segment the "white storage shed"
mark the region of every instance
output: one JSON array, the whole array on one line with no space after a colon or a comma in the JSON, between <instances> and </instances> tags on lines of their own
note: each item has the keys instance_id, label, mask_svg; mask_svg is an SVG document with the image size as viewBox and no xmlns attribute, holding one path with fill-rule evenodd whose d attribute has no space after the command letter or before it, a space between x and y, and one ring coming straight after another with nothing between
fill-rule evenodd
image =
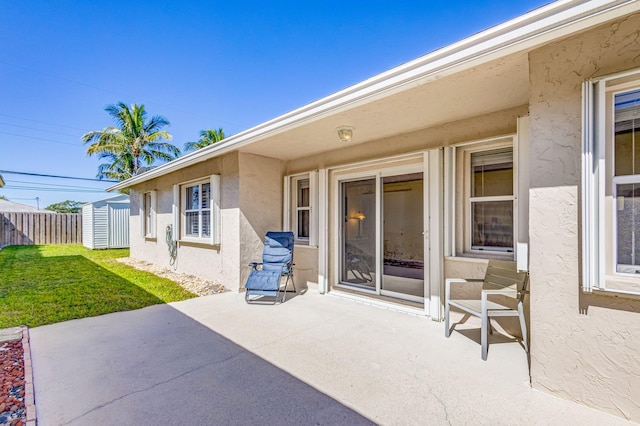
<instances>
[{"instance_id":1,"label":"white storage shed","mask_svg":"<svg viewBox=\"0 0 640 426\"><path fill-rule=\"evenodd\" d=\"M125 248L129 247L129 225L130 203L129 195L120 195L112 198L97 201L83 205L82 210L82 233L83 245L88 248L93 249Z\"/></svg>"}]
</instances>

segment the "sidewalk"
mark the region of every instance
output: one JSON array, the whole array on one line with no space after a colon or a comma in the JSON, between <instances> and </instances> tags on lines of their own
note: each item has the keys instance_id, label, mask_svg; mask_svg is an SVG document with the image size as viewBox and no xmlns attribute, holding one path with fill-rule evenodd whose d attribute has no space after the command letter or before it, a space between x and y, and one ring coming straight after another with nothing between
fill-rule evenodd
<instances>
[{"instance_id":1,"label":"sidewalk","mask_svg":"<svg viewBox=\"0 0 640 426\"><path fill-rule=\"evenodd\" d=\"M276 306L245 305L243 295L227 293L31 329L32 354L39 425L122 424L365 424L369 421L380 424L486 424L499 425L532 424L629 425L621 419L530 389L526 353L516 342L491 344L488 361L483 362L474 332L454 333L446 340L442 323L310 291Z\"/></svg>"}]
</instances>

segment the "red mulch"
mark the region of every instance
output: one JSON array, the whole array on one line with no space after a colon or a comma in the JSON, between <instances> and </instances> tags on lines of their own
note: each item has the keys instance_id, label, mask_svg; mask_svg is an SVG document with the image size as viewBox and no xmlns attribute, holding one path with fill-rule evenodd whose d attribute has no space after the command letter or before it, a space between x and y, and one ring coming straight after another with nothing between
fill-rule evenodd
<instances>
[{"instance_id":1,"label":"red mulch","mask_svg":"<svg viewBox=\"0 0 640 426\"><path fill-rule=\"evenodd\" d=\"M25 378L23 352L23 346L21 340L0 343L0 426L10 425L11 426L22 426L26 423L25 397Z\"/></svg>"}]
</instances>

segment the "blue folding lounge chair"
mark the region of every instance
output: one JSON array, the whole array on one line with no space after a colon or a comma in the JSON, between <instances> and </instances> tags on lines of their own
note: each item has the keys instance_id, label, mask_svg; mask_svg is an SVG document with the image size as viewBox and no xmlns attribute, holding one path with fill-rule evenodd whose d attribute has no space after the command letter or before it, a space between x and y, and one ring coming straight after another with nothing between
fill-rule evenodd
<instances>
[{"instance_id":1,"label":"blue folding lounge chair","mask_svg":"<svg viewBox=\"0 0 640 426\"><path fill-rule=\"evenodd\" d=\"M273 304L277 303L281 291L283 294L281 302L285 302L286 292L296 292L293 276L293 255L294 237L292 232L266 232L262 263L257 262L253 262L249 265L252 269L245 285L245 299L247 303L271 303L262 297L274 297ZM281 289L281 277L286 276L284 290ZM293 286L293 291L286 290L290 280Z\"/></svg>"}]
</instances>

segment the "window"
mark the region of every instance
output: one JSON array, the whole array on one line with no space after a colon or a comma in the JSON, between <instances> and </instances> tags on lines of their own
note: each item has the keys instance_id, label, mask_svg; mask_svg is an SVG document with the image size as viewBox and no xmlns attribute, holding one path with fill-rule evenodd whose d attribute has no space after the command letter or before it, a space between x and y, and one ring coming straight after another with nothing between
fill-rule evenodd
<instances>
[{"instance_id":1,"label":"window","mask_svg":"<svg viewBox=\"0 0 640 426\"><path fill-rule=\"evenodd\" d=\"M220 200L221 182L220 175L211 175L209 179L185 183L174 186L173 229L180 229L180 239L209 244L217 245L221 243L221 211Z\"/></svg>"},{"instance_id":2,"label":"window","mask_svg":"<svg viewBox=\"0 0 640 426\"><path fill-rule=\"evenodd\" d=\"M613 231L616 236L616 272L640 274L640 107L640 89L636 89L613 94L614 109L613 130L613 166L612 190L616 205L615 225Z\"/></svg>"},{"instance_id":3,"label":"window","mask_svg":"<svg viewBox=\"0 0 640 426\"><path fill-rule=\"evenodd\" d=\"M585 82L583 89L583 113L584 121L582 157L583 161L582 192L583 290L598 290L640 294L640 69Z\"/></svg>"},{"instance_id":4,"label":"window","mask_svg":"<svg viewBox=\"0 0 640 426\"><path fill-rule=\"evenodd\" d=\"M206 238L210 237L211 223L211 207L210 203L211 197L211 186L209 182L202 182L183 186L183 198L184 236L192 238Z\"/></svg>"},{"instance_id":5,"label":"window","mask_svg":"<svg viewBox=\"0 0 640 426\"><path fill-rule=\"evenodd\" d=\"M149 238L156 238L156 191L149 191L140 195L140 232L142 237Z\"/></svg>"},{"instance_id":6,"label":"window","mask_svg":"<svg viewBox=\"0 0 640 426\"><path fill-rule=\"evenodd\" d=\"M152 232L152 220L151 197L151 193L144 193L144 210L145 232L145 236L151 236Z\"/></svg>"},{"instance_id":7,"label":"window","mask_svg":"<svg viewBox=\"0 0 640 426\"><path fill-rule=\"evenodd\" d=\"M477 251L513 252L514 242L514 194L513 151L511 147L470 153L469 212L471 227L469 231L470 237L470 250Z\"/></svg>"},{"instance_id":8,"label":"window","mask_svg":"<svg viewBox=\"0 0 640 426\"><path fill-rule=\"evenodd\" d=\"M519 214L526 213L518 209L518 189L521 184L526 193L526 184L518 178L518 143L520 136L516 134L477 141L461 143L460 145L445 147L443 154L443 212L444 216L443 231L444 244L443 249L445 256L492 258L507 260L515 260L517 235L527 235L526 228L518 232L518 224L527 223L526 219L519 219ZM522 123L525 127L527 121L519 119ZM521 262L522 267L526 269L527 265Z\"/></svg>"},{"instance_id":9,"label":"window","mask_svg":"<svg viewBox=\"0 0 640 426\"><path fill-rule=\"evenodd\" d=\"M286 176L284 182L284 229L293 231L296 244L316 246L316 239L317 219L318 221L317 213L314 208L317 196L316 190L317 172L311 172L292 176Z\"/></svg>"},{"instance_id":10,"label":"window","mask_svg":"<svg viewBox=\"0 0 640 426\"><path fill-rule=\"evenodd\" d=\"M296 181L296 214L295 218L296 222L294 227L296 239L301 240L309 240L310 222L310 192L309 179L300 179Z\"/></svg>"}]
</instances>

